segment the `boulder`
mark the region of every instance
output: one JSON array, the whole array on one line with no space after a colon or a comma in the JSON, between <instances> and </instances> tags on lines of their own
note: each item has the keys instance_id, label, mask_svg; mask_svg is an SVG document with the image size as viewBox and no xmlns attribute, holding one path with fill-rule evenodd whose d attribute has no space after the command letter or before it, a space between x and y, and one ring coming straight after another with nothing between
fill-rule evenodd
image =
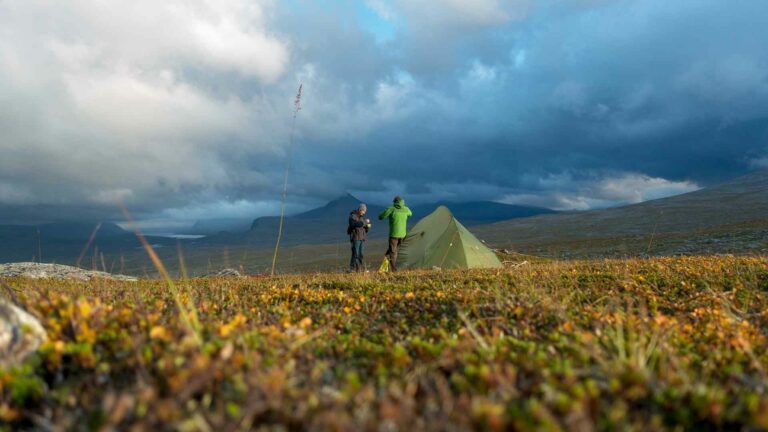
<instances>
[{"instance_id":1,"label":"boulder","mask_svg":"<svg viewBox=\"0 0 768 432\"><path fill-rule=\"evenodd\" d=\"M38 320L34 317L5 299L0 298L0 367L4 368L15 365L21 362L30 354L36 351L41 344L47 340L46 332Z\"/></svg>"}]
</instances>

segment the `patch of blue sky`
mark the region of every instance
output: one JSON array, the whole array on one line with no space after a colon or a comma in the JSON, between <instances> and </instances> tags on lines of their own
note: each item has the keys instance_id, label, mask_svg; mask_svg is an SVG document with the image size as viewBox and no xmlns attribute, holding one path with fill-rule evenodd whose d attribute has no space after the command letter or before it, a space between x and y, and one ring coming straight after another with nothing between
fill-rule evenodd
<instances>
[{"instance_id":1,"label":"patch of blue sky","mask_svg":"<svg viewBox=\"0 0 768 432\"><path fill-rule=\"evenodd\" d=\"M349 25L359 26L360 29L372 35L378 44L382 44L395 40L397 29L397 18L390 10L386 0L310 0L281 0L280 7L286 12L296 12L307 9L308 7L327 12L333 11L340 20L340 25L344 26Z\"/></svg>"},{"instance_id":2,"label":"patch of blue sky","mask_svg":"<svg viewBox=\"0 0 768 432\"><path fill-rule=\"evenodd\" d=\"M396 35L397 26L393 16L385 16L383 11L367 1L357 1L357 14L361 25L364 30L373 34L377 42L381 44L392 41Z\"/></svg>"}]
</instances>

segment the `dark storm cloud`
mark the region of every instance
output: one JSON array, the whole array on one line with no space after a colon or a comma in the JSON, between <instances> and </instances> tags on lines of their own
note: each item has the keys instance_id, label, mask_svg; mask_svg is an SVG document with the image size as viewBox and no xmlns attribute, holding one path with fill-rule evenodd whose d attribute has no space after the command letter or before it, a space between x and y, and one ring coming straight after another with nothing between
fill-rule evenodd
<instances>
[{"instance_id":1,"label":"dark storm cloud","mask_svg":"<svg viewBox=\"0 0 768 432\"><path fill-rule=\"evenodd\" d=\"M372 158L357 161L350 171L386 173L366 185L373 190L383 188L385 180L394 180L416 194L435 184L475 184L483 197L535 192L550 193L523 179L568 173L573 180L573 193L578 192L580 178L591 182L632 177L642 180L628 190L627 200L632 201L635 188L655 188L672 193L688 190L743 173L765 151L768 107L768 51L759 41L759 29L765 24L767 7L756 3L725 7L718 3L602 2L583 9L558 10L556 2L532 7L525 20L480 29L465 39L474 40L477 50L448 42L447 47L460 52L459 61L446 70L438 68L423 73L404 62L398 66L409 73L408 96L401 101L408 115L391 124L383 124L366 136ZM321 156L324 165L345 159L346 145L337 152ZM474 54L496 50L501 44L505 49L492 60ZM558 193L569 192L569 184L558 184ZM434 50L444 45L430 39L419 43L434 42ZM607 204L624 201L616 195ZM404 31L405 42L413 37Z\"/></svg>"},{"instance_id":2,"label":"dark storm cloud","mask_svg":"<svg viewBox=\"0 0 768 432\"><path fill-rule=\"evenodd\" d=\"M116 216L112 202L123 199L141 217L174 219L268 214L276 211L288 149L292 98L299 81L306 86L291 157L290 208L299 211L347 191L382 203L398 192L418 201L437 199L490 199L566 208L585 208L637 201L688 191L765 166L768 158L768 48L761 37L768 23L768 4L761 2L626 0L609 1L420 0L308 2L304 1L241 3L213 9L197 1L160 12L190 37L162 37L145 53L148 41L126 30L124 36L107 35L86 1L54 10L79 26L60 25L43 38L28 18L36 2L8 2L0 6L0 24L14 34L18 44L0 44L0 123L7 133L0 145L7 156L0 164L0 208L3 220ZM147 20L127 13L125 27ZM117 48L105 52L100 36ZM164 29L146 24L146 33ZM193 14L172 15L185 7ZM64 31L75 32L77 44ZM149 17L154 6L146 2Z\"/></svg>"}]
</instances>

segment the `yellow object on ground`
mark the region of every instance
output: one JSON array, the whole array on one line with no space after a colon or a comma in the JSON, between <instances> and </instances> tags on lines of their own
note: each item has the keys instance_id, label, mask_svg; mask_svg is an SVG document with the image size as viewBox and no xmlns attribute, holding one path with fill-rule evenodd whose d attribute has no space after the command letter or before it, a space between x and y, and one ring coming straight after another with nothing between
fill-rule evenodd
<instances>
[{"instance_id":1,"label":"yellow object on ground","mask_svg":"<svg viewBox=\"0 0 768 432\"><path fill-rule=\"evenodd\" d=\"M380 266L379 271L381 273L388 272L389 270L389 261L388 257L385 256Z\"/></svg>"}]
</instances>

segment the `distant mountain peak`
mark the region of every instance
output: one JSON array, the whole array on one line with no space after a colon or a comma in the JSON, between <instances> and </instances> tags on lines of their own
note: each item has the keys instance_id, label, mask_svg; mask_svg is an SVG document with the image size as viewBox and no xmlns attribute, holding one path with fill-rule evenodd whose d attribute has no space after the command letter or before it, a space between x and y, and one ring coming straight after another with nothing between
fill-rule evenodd
<instances>
[{"instance_id":1,"label":"distant mountain peak","mask_svg":"<svg viewBox=\"0 0 768 432\"><path fill-rule=\"evenodd\" d=\"M364 203L366 201L361 200L348 192L343 195L331 200L318 209L328 209L342 207L350 207L350 209L356 208L360 203ZM310 210L311 213L314 210Z\"/></svg>"},{"instance_id":2,"label":"distant mountain peak","mask_svg":"<svg viewBox=\"0 0 768 432\"><path fill-rule=\"evenodd\" d=\"M349 192L346 192L346 193L332 200L327 204L325 205L327 206L331 205L335 203L349 203L353 202L358 203L363 202Z\"/></svg>"},{"instance_id":3,"label":"distant mountain peak","mask_svg":"<svg viewBox=\"0 0 768 432\"><path fill-rule=\"evenodd\" d=\"M330 218L329 219L337 218L341 215L345 215L349 212L356 209L360 203L365 202L350 194L352 193L346 193L343 195L330 201L323 206L294 216L293 217L300 219Z\"/></svg>"}]
</instances>

